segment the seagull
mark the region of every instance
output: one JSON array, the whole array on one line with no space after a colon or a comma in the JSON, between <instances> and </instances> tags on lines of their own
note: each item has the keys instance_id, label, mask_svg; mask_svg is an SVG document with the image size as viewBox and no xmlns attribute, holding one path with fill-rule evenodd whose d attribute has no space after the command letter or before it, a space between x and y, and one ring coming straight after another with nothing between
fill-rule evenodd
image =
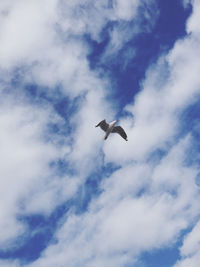
<instances>
[{"instance_id":1,"label":"seagull","mask_svg":"<svg viewBox=\"0 0 200 267\"><path fill-rule=\"evenodd\" d=\"M108 137L110 133L117 133L123 138L127 141L128 141L127 136L127 135L124 130L121 126L115 126L115 125L117 122L117 120L115 120L108 124L105 119L104 119L95 126L96 127L100 126L101 129L106 132L106 134L104 138L105 141Z\"/></svg>"}]
</instances>

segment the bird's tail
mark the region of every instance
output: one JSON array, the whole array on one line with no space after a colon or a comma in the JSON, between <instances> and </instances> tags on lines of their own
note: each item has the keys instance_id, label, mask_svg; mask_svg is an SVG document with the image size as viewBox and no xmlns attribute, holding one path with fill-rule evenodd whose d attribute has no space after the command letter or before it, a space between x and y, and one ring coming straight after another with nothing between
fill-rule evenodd
<instances>
[{"instance_id":1,"label":"bird's tail","mask_svg":"<svg viewBox=\"0 0 200 267\"><path fill-rule=\"evenodd\" d=\"M106 140L108 138L109 134L110 133L106 133L106 136L105 134L104 140Z\"/></svg>"}]
</instances>

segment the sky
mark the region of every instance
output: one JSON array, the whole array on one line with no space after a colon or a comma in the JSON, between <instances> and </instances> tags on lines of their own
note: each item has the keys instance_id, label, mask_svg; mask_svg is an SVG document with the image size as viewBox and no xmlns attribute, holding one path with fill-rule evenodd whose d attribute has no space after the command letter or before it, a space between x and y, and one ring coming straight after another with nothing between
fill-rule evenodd
<instances>
[{"instance_id":1,"label":"sky","mask_svg":"<svg viewBox=\"0 0 200 267\"><path fill-rule=\"evenodd\" d=\"M0 267L180 267L199 267L200 255L200 74L200 2L196 0L100 0L0 0L0 191ZM105 142L103 131L94 126L104 119L108 122L117 119L128 135L128 143L117 134L111 134Z\"/></svg>"}]
</instances>

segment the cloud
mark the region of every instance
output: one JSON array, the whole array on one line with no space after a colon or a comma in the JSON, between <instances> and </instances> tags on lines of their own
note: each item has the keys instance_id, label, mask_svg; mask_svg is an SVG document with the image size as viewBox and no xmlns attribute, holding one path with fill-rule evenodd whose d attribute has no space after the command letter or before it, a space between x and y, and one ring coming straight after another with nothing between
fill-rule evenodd
<instances>
[{"instance_id":1,"label":"cloud","mask_svg":"<svg viewBox=\"0 0 200 267\"><path fill-rule=\"evenodd\" d=\"M190 233L188 233L184 239L184 241L182 246L180 249L181 254L181 258L174 267L179 267L194 266L194 267L198 266L200 257L199 248L200 250L199 243L200 239L199 232L200 223L198 221Z\"/></svg>"},{"instance_id":2,"label":"cloud","mask_svg":"<svg viewBox=\"0 0 200 267\"><path fill-rule=\"evenodd\" d=\"M199 239L200 241L199 231L200 223L198 222L192 230L186 237L184 240L183 246L181 248L181 255L184 256L189 256L194 254L198 252L199 251L198 246L199 248Z\"/></svg>"},{"instance_id":3,"label":"cloud","mask_svg":"<svg viewBox=\"0 0 200 267\"><path fill-rule=\"evenodd\" d=\"M16 267L21 266L16 262L18 261L12 261L4 260L0 260L0 266L9 267Z\"/></svg>"},{"instance_id":4,"label":"cloud","mask_svg":"<svg viewBox=\"0 0 200 267\"><path fill-rule=\"evenodd\" d=\"M183 3L184 8L187 8L188 6L193 4L193 0L184 0L182 1Z\"/></svg>"},{"instance_id":5,"label":"cloud","mask_svg":"<svg viewBox=\"0 0 200 267\"><path fill-rule=\"evenodd\" d=\"M193 34L198 35L199 31L199 25L198 27L199 18L197 14L198 14L200 7L199 2L197 1L193 1L193 14L188 21L187 26L187 31L188 33L192 32Z\"/></svg>"},{"instance_id":6,"label":"cloud","mask_svg":"<svg viewBox=\"0 0 200 267\"><path fill-rule=\"evenodd\" d=\"M0 242L6 244L8 240L22 234L25 229L23 225L17 221L16 217L20 210L18 202L22 196L39 182L42 173L44 178L49 175L49 164L54 157L58 157L57 148L52 144L44 141L44 137L40 136L45 133L45 121L49 119L50 113L47 107L39 108L38 110L33 106L25 105L24 103L16 102L12 98L1 95L5 98L1 100L0 117L1 132L0 136L1 144L1 165L0 169L1 181L1 228L5 229L1 236ZM49 207L46 206L45 209Z\"/></svg>"}]
</instances>

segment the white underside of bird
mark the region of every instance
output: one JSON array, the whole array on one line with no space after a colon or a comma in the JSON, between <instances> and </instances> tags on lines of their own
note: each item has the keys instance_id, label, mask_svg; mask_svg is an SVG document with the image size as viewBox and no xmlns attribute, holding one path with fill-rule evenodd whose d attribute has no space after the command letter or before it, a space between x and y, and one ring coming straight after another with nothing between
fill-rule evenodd
<instances>
[{"instance_id":1,"label":"white underside of bird","mask_svg":"<svg viewBox=\"0 0 200 267\"><path fill-rule=\"evenodd\" d=\"M118 120L115 120L110 123L109 124L108 128L105 135L104 140L106 140L112 131L117 121Z\"/></svg>"}]
</instances>

